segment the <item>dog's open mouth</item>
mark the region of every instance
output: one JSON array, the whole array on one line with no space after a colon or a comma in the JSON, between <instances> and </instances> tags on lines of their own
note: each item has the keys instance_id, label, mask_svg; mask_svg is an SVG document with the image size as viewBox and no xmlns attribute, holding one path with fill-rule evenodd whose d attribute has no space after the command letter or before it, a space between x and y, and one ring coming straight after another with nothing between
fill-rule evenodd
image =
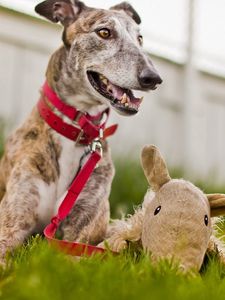
<instances>
[{"instance_id":1,"label":"dog's open mouth","mask_svg":"<svg viewBox=\"0 0 225 300\"><path fill-rule=\"evenodd\" d=\"M94 89L99 93L106 98L110 100L110 104L120 113L127 115L132 115L137 113L139 109L139 107L143 99L144 98L136 98L131 90L119 87L110 82L106 77L96 72L89 71L87 72L88 78L89 80Z\"/></svg>"}]
</instances>

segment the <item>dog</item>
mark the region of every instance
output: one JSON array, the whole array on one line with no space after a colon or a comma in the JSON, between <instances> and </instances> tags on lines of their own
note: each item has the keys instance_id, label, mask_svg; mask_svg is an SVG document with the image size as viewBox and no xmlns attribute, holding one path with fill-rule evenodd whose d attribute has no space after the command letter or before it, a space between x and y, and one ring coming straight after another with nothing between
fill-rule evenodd
<instances>
[{"instance_id":1,"label":"dog","mask_svg":"<svg viewBox=\"0 0 225 300\"><path fill-rule=\"evenodd\" d=\"M110 106L120 114L128 116L136 114L141 103L142 99L135 97L132 90L138 90L147 91L156 89L162 80L153 65L148 55L142 48L143 39L139 31L140 17L131 5L125 2L117 5L107 10L88 7L82 2L74 0L47 0L37 5L35 9L38 14L55 23L59 22L63 26L62 45L51 57L47 68L46 79L49 86L63 102L91 116L101 115ZM42 231L57 209L79 168L81 159L87 146L68 139L50 127L41 116L38 110L35 106L26 121L7 140L4 153L0 163L0 256L3 262L7 253L25 241L31 234ZM104 238L109 218L109 204L108 200L111 184L114 174L114 170L107 142L103 141L103 156L99 165L95 170L68 217L61 225L60 231L65 239L97 244ZM53 108L60 117L69 124L74 123L60 112ZM48 97L41 92L41 97L51 106L48 102Z\"/></svg>"}]
</instances>

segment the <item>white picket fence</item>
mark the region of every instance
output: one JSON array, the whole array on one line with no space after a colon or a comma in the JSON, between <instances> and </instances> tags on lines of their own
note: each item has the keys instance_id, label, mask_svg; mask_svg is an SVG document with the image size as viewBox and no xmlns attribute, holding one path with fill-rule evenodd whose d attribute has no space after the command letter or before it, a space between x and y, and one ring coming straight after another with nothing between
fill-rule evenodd
<instances>
[{"instance_id":1,"label":"white picket fence","mask_svg":"<svg viewBox=\"0 0 225 300\"><path fill-rule=\"evenodd\" d=\"M142 146L149 143L158 145L171 167L184 167L191 178L210 179L219 183L225 182L225 165L224 161L225 151L225 141L224 137L225 125L225 79L214 76L197 70L193 75L195 79L191 87L190 100L186 96L186 86L184 80L185 66L153 55L152 59L164 81L163 85L156 91L146 94L142 108L137 116L128 118L119 116L113 112L111 118L111 123L116 122L120 125L117 134L110 140L114 156L121 156L125 158L138 158ZM18 125L28 114L39 97L39 89L45 79L44 75L50 54L61 44L61 31L60 27L29 17L0 9L0 88L1 94L0 99L0 117L5 119L11 129Z\"/></svg>"}]
</instances>

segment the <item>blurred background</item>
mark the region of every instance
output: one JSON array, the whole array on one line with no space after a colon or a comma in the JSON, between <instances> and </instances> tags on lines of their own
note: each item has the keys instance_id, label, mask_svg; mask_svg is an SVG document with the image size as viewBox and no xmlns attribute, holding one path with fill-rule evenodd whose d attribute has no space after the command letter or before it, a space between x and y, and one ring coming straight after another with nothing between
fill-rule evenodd
<instances>
[{"instance_id":1,"label":"blurred background","mask_svg":"<svg viewBox=\"0 0 225 300\"><path fill-rule=\"evenodd\" d=\"M184 176L196 182L207 191L215 189L219 191L225 190L225 134L225 21L224 17L225 5L225 0L141 0L137 1L129 0L142 17L142 32L144 36L144 47L149 53L164 82L156 91L146 94L144 102L137 116L130 118L118 116L115 112L111 116L111 123L116 122L120 124L118 133L110 140L117 168L117 173L114 183L112 195L113 201L135 203L140 203L147 186L139 165L139 154L143 144L156 144L161 150L174 176ZM50 23L38 17L34 12L34 5L41 1L31 0L0 0L0 109L1 129L8 135L28 114L37 101L40 88L45 79L45 71L50 55L61 43L61 27ZM119 2L114 0L85 0L86 5L107 8ZM4 140L1 136L0 142Z\"/></svg>"}]
</instances>

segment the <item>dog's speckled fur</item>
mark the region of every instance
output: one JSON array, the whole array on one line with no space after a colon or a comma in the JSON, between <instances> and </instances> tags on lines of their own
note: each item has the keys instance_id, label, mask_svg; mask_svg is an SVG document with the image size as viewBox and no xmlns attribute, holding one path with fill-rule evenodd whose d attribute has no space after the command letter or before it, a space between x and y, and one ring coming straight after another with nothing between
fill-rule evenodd
<instances>
[{"instance_id":1,"label":"dog's speckled fur","mask_svg":"<svg viewBox=\"0 0 225 300\"><path fill-rule=\"evenodd\" d=\"M144 52L138 40L140 18L130 5L124 3L108 10L89 8L79 1L73 0L47 0L36 7L36 11L48 19L54 22L60 21L64 27L63 38L64 44L51 56L46 75L48 83L63 101L75 106L80 110L93 114L104 111L109 105L109 101L94 90L87 78L87 71L90 70L104 74L113 84L132 89L142 89L137 79L138 75L143 68L154 69L149 58ZM31 233L42 231L56 211L66 191L77 172L85 147L78 145L55 132L42 120L36 108L34 108L31 114L22 126L13 133L5 145L5 151L0 163L0 258L4 258L7 251L22 243ZM109 207L108 198L114 171L108 147L105 142L104 149L104 155L98 167L93 173L70 215L61 226L61 231L67 239L74 240L96 244L103 238L109 218ZM103 40L95 32L98 27L109 27L113 35L110 40ZM64 117L67 122L71 121Z\"/></svg>"}]
</instances>

